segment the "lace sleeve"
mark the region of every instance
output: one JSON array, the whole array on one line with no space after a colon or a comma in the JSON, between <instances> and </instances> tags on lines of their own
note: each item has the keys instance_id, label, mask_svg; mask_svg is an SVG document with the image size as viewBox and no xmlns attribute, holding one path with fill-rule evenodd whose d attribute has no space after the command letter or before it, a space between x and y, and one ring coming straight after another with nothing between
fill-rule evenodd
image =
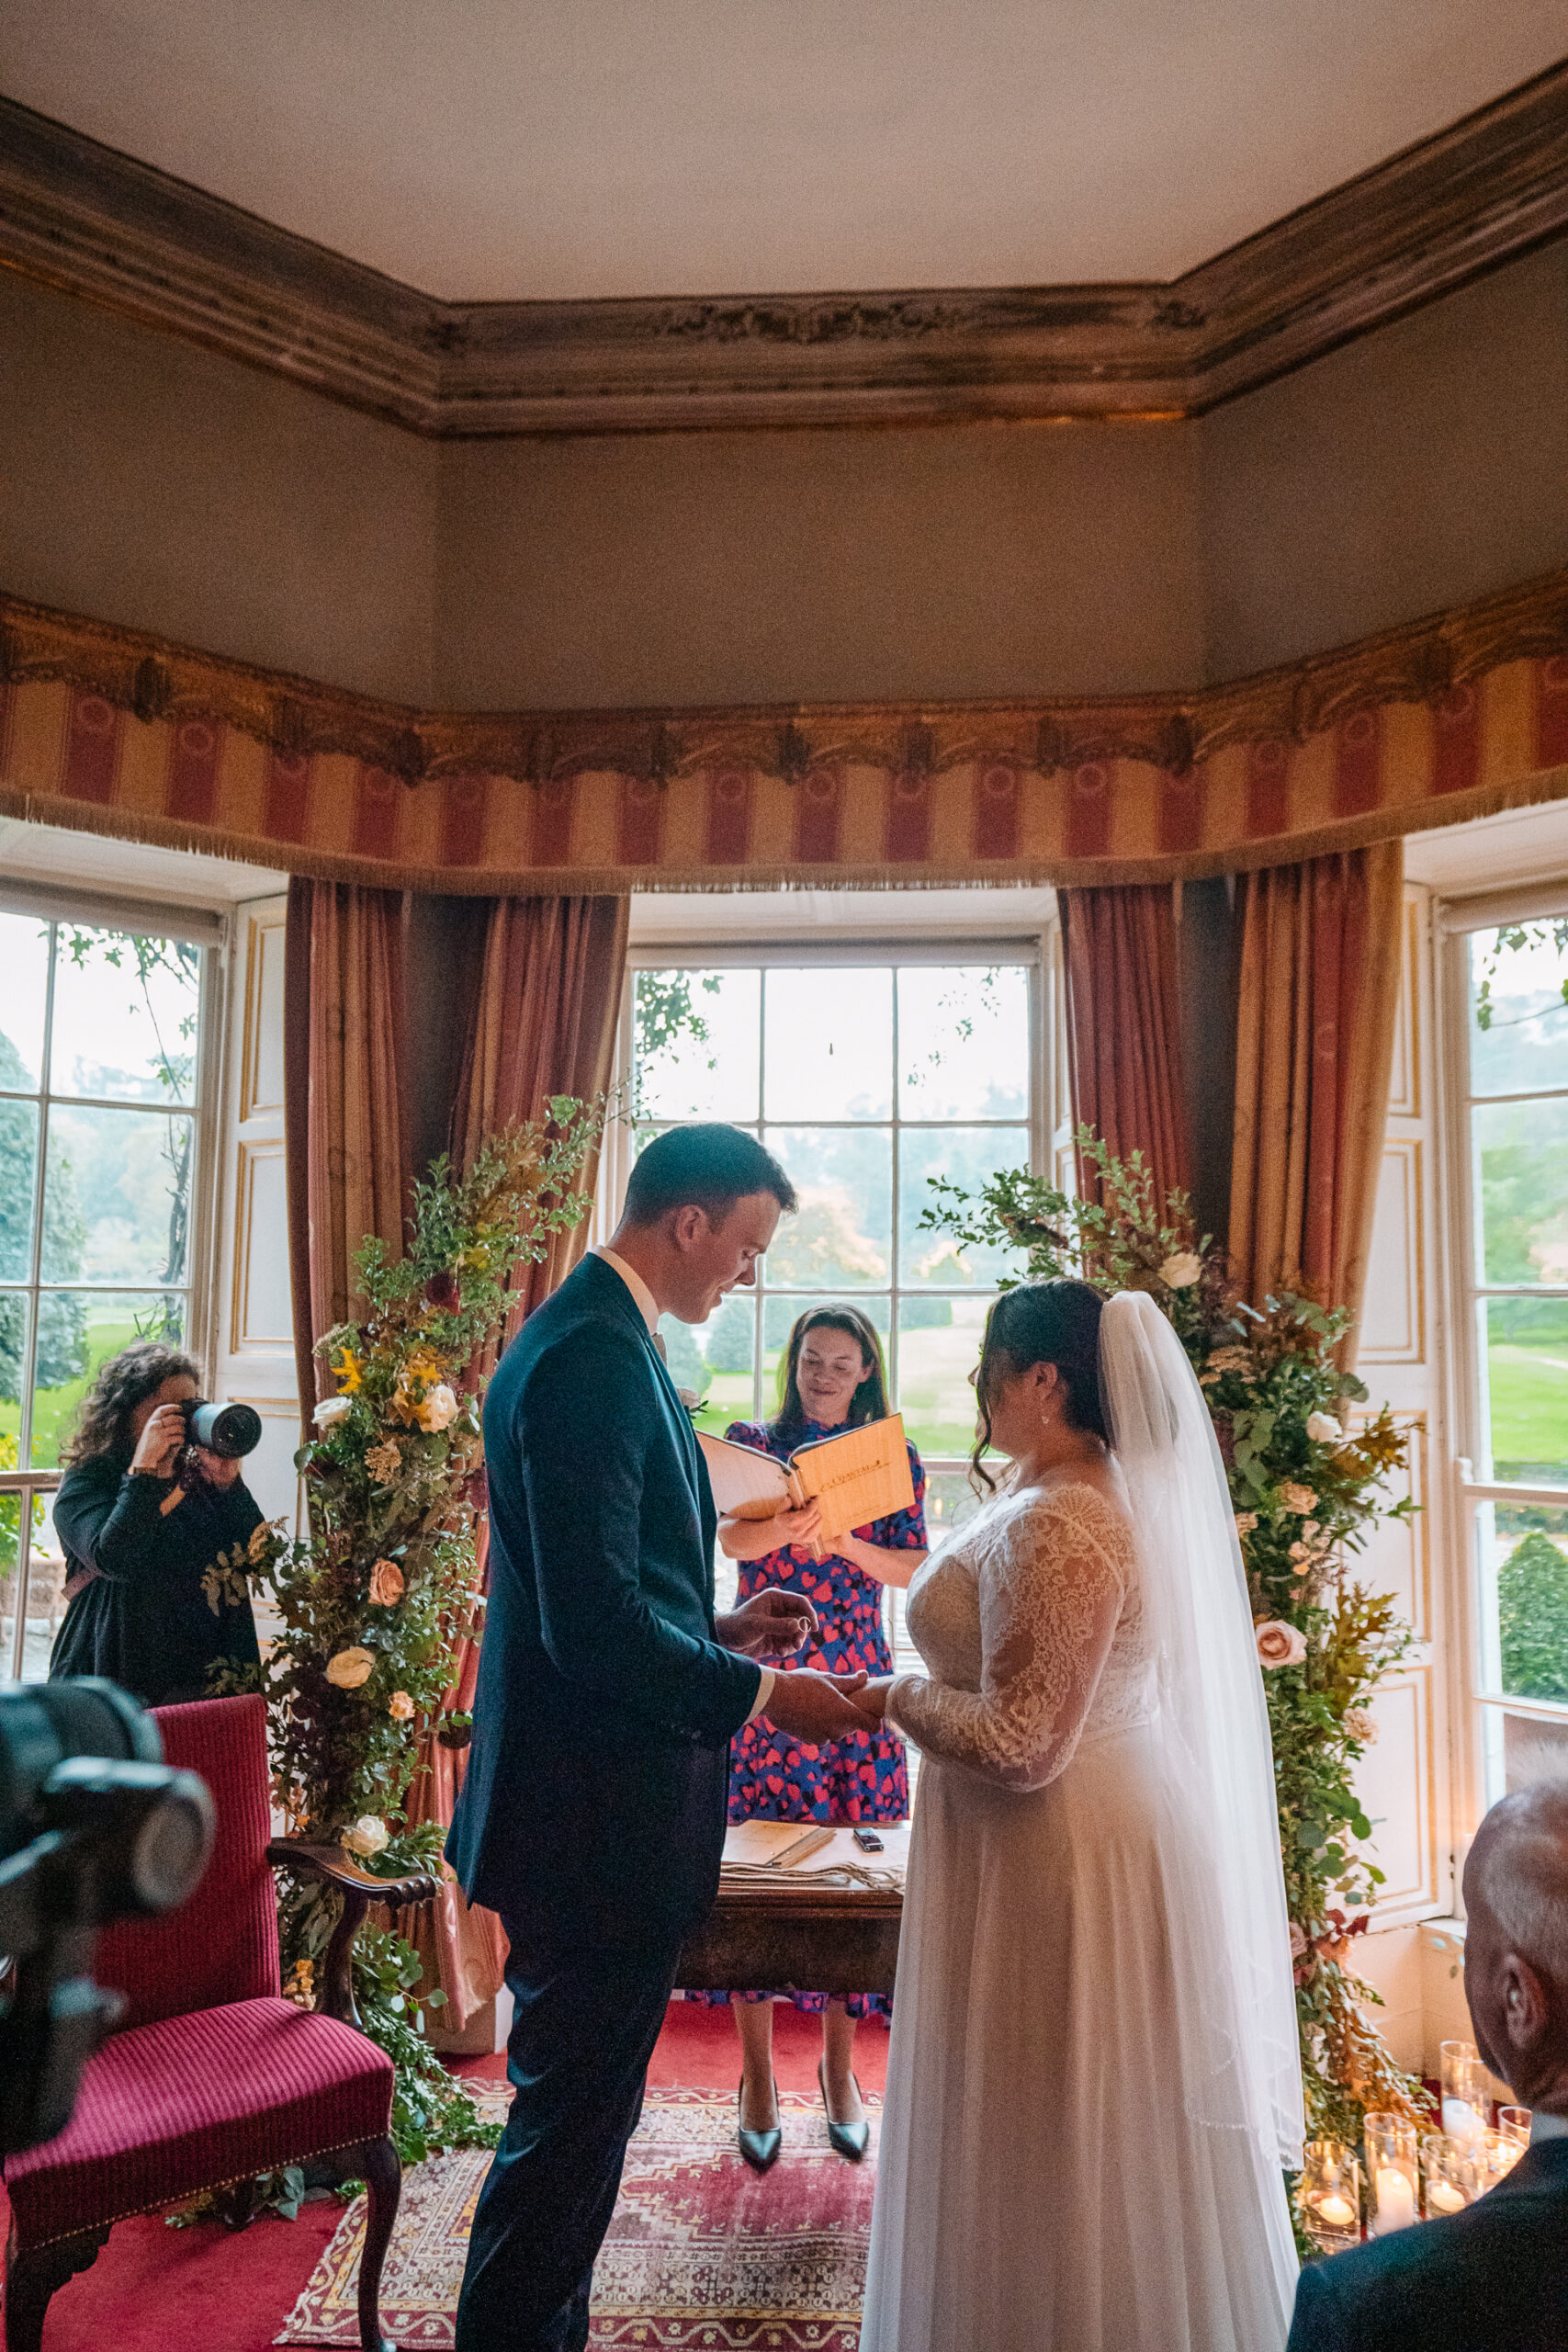
<instances>
[{"instance_id":1,"label":"lace sleeve","mask_svg":"<svg viewBox=\"0 0 1568 2352\"><path fill-rule=\"evenodd\" d=\"M1125 1590L1129 1555L1120 1517L1092 1490L1060 1490L1009 1516L996 1531L980 1563L978 1583L982 1661L980 1690L972 1693L919 1677L899 1678L889 1698L888 1715L924 1752L967 1767L1001 1785L1022 1792L1041 1788L1063 1772L1072 1758L1113 1638Z\"/></svg>"}]
</instances>

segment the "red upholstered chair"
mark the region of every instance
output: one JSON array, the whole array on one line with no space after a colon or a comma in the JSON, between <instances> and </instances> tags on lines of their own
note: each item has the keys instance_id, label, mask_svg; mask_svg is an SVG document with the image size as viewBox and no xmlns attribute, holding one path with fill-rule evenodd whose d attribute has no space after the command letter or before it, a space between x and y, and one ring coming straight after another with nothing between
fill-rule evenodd
<instances>
[{"instance_id":1,"label":"red upholstered chair","mask_svg":"<svg viewBox=\"0 0 1568 2352\"><path fill-rule=\"evenodd\" d=\"M198 1772L215 1798L218 1836L206 1877L186 1906L165 1918L121 1924L101 1939L94 1973L128 2000L119 2026L87 2065L73 2122L52 2142L4 2161L13 2221L6 2262L6 2352L39 2352L46 2307L54 2290L92 2263L116 2221L297 2164L368 2183L368 2215L359 2286L359 2332L363 2352L385 2352L377 2305L382 2263L398 2207L401 2174L389 2132L393 2064L354 2027L347 1988L350 1943L369 1899L396 1905L434 1899L429 1879L386 1882L359 1871L340 1850L271 1840L265 1702L256 1696L156 1710L167 1762ZM281 1998L272 1863L287 1861L295 1871L326 1879L344 1893L344 1917L328 1956L321 2005L311 2014Z\"/></svg>"}]
</instances>

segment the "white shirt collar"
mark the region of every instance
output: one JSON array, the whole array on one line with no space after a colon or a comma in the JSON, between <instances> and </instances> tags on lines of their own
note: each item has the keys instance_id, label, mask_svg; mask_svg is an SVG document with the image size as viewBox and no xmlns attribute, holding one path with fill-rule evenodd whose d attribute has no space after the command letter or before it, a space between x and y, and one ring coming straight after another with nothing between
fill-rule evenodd
<instances>
[{"instance_id":1,"label":"white shirt collar","mask_svg":"<svg viewBox=\"0 0 1568 2352\"><path fill-rule=\"evenodd\" d=\"M621 1278L628 1290L651 1335L657 1331L660 1309L646 1283L635 1269L606 1246L599 1246L592 1251Z\"/></svg>"}]
</instances>

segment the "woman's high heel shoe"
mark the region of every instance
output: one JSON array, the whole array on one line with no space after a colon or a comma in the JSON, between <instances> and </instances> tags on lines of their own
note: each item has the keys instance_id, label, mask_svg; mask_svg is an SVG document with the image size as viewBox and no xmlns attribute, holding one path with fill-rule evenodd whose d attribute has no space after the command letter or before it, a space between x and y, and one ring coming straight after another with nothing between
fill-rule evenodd
<instances>
[{"instance_id":1,"label":"woman's high heel shoe","mask_svg":"<svg viewBox=\"0 0 1568 2352\"><path fill-rule=\"evenodd\" d=\"M759 2174L765 2173L778 2158L782 2143L782 2129L778 2126L764 2131L751 2131L738 2121L738 2143L742 2158ZM738 2095L738 2107L744 2095L744 2078ZM777 2106L777 2087L775 2078L773 2084L775 2109Z\"/></svg>"},{"instance_id":2,"label":"woman's high heel shoe","mask_svg":"<svg viewBox=\"0 0 1568 2352\"><path fill-rule=\"evenodd\" d=\"M829 2106L823 2064L818 2061L818 2076L827 2119L830 2143L835 2151L851 2161L859 2162L866 2153L869 2142L869 2122L863 2120L857 2123L844 2123L835 2120ZM852 2075L858 2096L860 2088L857 2078Z\"/></svg>"}]
</instances>

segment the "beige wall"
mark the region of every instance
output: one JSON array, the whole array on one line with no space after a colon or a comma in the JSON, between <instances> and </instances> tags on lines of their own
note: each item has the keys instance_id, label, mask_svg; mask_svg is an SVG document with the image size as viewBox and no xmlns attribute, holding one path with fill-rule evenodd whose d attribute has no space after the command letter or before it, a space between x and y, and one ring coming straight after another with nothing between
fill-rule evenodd
<instances>
[{"instance_id":1,"label":"beige wall","mask_svg":"<svg viewBox=\"0 0 1568 2352\"><path fill-rule=\"evenodd\" d=\"M390 697L481 706L980 696L1147 690L1246 673L1568 563L1568 243L1559 243L1193 424L973 427L430 444L249 369L13 278L0 282L0 586L29 597Z\"/></svg>"},{"instance_id":2,"label":"beige wall","mask_svg":"<svg viewBox=\"0 0 1568 2352\"><path fill-rule=\"evenodd\" d=\"M0 279L0 584L8 592L276 668L308 673L373 694L426 700L431 682L430 596L436 451L411 435L182 341L146 331L10 276Z\"/></svg>"},{"instance_id":3,"label":"beige wall","mask_svg":"<svg viewBox=\"0 0 1568 2352\"><path fill-rule=\"evenodd\" d=\"M446 450L436 626L443 698L466 706L971 696L1152 689L1195 675L1201 658L1195 440L1190 428L1130 425L666 435L456 445Z\"/></svg>"},{"instance_id":4,"label":"beige wall","mask_svg":"<svg viewBox=\"0 0 1568 2352\"><path fill-rule=\"evenodd\" d=\"M1558 243L1201 420L1208 674L1220 680L1280 663L1568 565L1568 243Z\"/></svg>"}]
</instances>

